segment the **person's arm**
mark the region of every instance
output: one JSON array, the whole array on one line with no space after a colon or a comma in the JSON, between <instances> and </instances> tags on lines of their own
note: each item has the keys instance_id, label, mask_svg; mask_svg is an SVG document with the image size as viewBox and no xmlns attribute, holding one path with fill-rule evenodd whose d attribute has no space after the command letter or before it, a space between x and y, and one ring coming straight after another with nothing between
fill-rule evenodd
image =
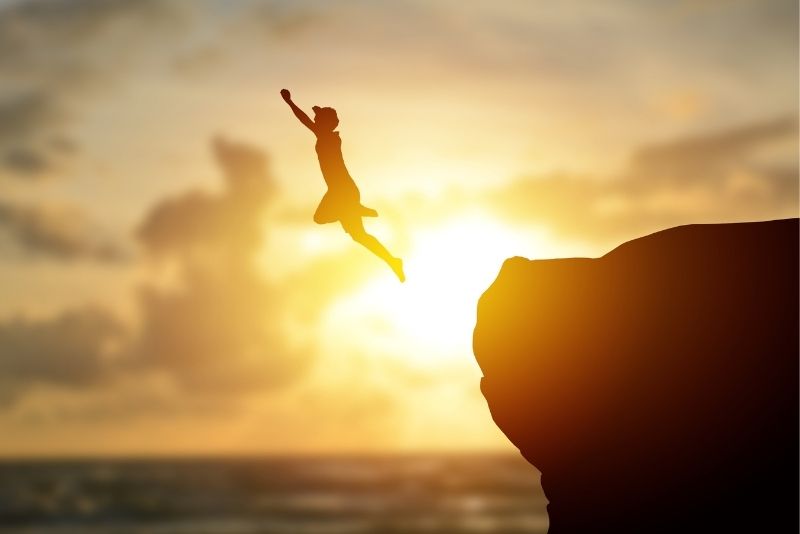
<instances>
[{"instance_id":1,"label":"person's arm","mask_svg":"<svg viewBox=\"0 0 800 534\"><path fill-rule=\"evenodd\" d=\"M315 124L304 111L299 108L291 99L291 93L286 89L281 89L281 95L286 103L290 106L294 114L302 124L308 128L313 132L316 133L315 128Z\"/></svg>"}]
</instances>

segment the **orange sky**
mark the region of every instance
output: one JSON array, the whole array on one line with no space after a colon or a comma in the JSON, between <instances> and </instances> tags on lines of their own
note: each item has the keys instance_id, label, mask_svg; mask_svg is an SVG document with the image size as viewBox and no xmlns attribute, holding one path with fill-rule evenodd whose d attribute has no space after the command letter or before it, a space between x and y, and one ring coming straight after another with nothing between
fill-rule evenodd
<instances>
[{"instance_id":1,"label":"orange sky","mask_svg":"<svg viewBox=\"0 0 800 534\"><path fill-rule=\"evenodd\" d=\"M463 2L172 1L33 1L0 3L0 81L0 455L219 453L511 449L484 407L470 345L476 300L509 255L535 258L601 254L627 239L677 224L797 217L798 16L793 1L559 2L495 1L466 6ZM301 107L332 106L338 110L345 159L367 204L382 214L366 226L406 259L407 283L401 286L384 265L350 241L337 225L315 226L310 217L324 190L310 134L297 123L277 93L286 86ZM243 146L238 152L214 151L215 136Z\"/></svg>"}]
</instances>

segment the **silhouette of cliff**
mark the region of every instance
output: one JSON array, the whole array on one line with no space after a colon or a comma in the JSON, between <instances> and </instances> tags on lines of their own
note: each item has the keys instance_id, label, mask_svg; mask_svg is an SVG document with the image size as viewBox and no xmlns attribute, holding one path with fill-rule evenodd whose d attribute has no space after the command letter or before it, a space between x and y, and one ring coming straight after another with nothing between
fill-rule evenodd
<instances>
[{"instance_id":1,"label":"silhouette of cliff","mask_svg":"<svg viewBox=\"0 0 800 534\"><path fill-rule=\"evenodd\" d=\"M598 259L507 260L496 280L480 299L473 348L484 375L480 385L496 424L542 474L542 485L549 501L550 533L601 532L798 532L798 219L753 223L681 226L631 241Z\"/></svg>"}]
</instances>

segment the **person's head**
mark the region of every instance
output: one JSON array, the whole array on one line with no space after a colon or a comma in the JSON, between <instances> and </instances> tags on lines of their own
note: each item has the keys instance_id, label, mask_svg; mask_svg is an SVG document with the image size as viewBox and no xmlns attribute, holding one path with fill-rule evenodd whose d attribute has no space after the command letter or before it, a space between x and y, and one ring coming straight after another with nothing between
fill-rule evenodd
<instances>
[{"instance_id":1,"label":"person's head","mask_svg":"<svg viewBox=\"0 0 800 534\"><path fill-rule=\"evenodd\" d=\"M339 125L339 120L335 109L328 107L313 106L312 109L314 112L314 124L320 129L327 131L332 131Z\"/></svg>"}]
</instances>

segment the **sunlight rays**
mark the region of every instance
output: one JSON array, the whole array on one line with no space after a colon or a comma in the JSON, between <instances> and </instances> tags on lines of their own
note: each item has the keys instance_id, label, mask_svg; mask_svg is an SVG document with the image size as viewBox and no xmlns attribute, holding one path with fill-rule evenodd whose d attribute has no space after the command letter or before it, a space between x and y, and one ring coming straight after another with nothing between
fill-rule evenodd
<instances>
[{"instance_id":1,"label":"sunlight rays","mask_svg":"<svg viewBox=\"0 0 800 534\"><path fill-rule=\"evenodd\" d=\"M471 338L477 301L481 294L492 282L505 258L517 255L532 257L552 255L557 249L544 232L520 231L482 214L462 215L434 228L412 232L410 251L405 258L408 281L402 285L389 276L380 276L367 282L352 294L337 301L330 309L328 315L329 325L343 337L346 344L360 346L362 350L377 354L389 354L413 361L413 365L426 367L457 358L463 358L471 352Z\"/></svg>"}]
</instances>

